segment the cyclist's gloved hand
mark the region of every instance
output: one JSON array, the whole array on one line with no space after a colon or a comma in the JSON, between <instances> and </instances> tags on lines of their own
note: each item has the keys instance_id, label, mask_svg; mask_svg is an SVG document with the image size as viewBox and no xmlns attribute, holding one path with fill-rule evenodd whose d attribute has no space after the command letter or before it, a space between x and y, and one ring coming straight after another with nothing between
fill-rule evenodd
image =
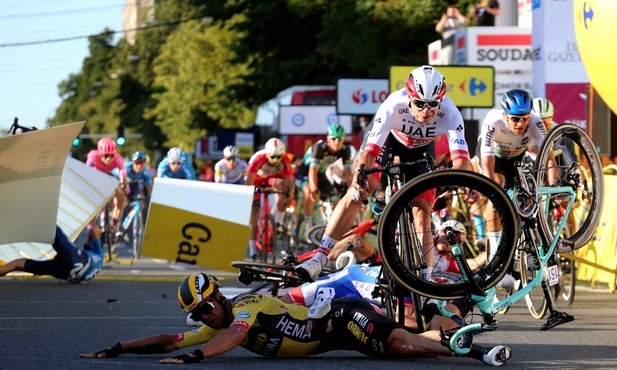
<instances>
[{"instance_id":1,"label":"cyclist's gloved hand","mask_svg":"<svg viewBox=\"0 0 617 370\"><path fill-rule=\"evenodd\" d=\"M363 201L367 199L369 194L368 193L368 182L366 181L361 185L355 182L352 184L351 191L351 196L354 201Z\"/></svg>"}]
</instances>

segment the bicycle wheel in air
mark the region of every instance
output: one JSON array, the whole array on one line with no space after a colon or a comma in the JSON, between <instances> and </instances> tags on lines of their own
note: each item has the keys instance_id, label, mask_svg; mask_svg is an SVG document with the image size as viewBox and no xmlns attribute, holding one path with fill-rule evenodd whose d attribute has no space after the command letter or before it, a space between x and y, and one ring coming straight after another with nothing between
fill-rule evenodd
<instances>
[{"instance_id":1,"label":"bicycle wheel in air","mask_svg":"<svg viewBox=\"0 0 617 370\"><path fill-rule=\"evenodd\" d=\"M535 288L526 295L525 296L525 300L529 311L532 316L537 319L541 319L546 315L547 309L547 302L542 289L541 285ZM522 288L526 287L536 276L537 272L534 266L533 255L522 250L520 252L520 262L521 284Z\"/></svg>"},{"instance_id":2,"label":"bicycle wheel in air","mask_svg":"<svg viewBox=\"0 0 617 370\"><path fill-rule=\"evenodd\" d=\"M572 245L572 249L577 249L587 244L592 237L598 225L602 209L603 185L603 175L600 158L592 141L583 130L572 124L560 124L553 128L547 135L540 148L535 164L536 178L538 186L548 186L549 179L548 175L550 166L549 159L554 156L559 178L557 183L562 186L572 186L576 194L576 198L569 222L571 235L566 238ZM554 240L554 218L550 217L548 210L554 209L559 206L555 204L557 200L570 200L561 194L540 199L540 210L546 210L538 213L539 230L543 241L549 244ZM569 170L578 165L578 170Z\"/></svg>"},{"instance_id":3,"label":"bicycle wheel in air","mask_svg":"<svg viewBox=\"0 0 617 370\"><path fill-rule=\"evenodd\" d=\"M416 178L399 189L385 208L379 224L379 247L384 264L394 278L402 284L406 289L424 296L439 299L450 299L466 297L469 293L469 285L465 282L440 282L420 279L419 272L422 267L412 261L409 265L399 254L399 221L404 213L410 216L414 217L408 210L414 199L427 192L439 195L443 188L461 187L466 188L476 201L472 206L470 214L474 214L474 207L484 207L490 202L496 211L496 215L500 218L502 227L500 231L499 241L494 258L478 270L472 277L482 290L486 290L498 283L507 271L515 251L515 242L518 232L518 219L514 209L512 203L500 186L486 177L470 171L458 170L444 170L430 172ZM420 210L414 215L417 217L428 216L424 214L432 210ZM429 248L431 253L435 253L434 244ZM432 225L431 230L437 230L437 225ZM422 240L422 236L418 235L416 240ZM438 222L428 215L433 223Z\"/></svg>"}]
</instances>

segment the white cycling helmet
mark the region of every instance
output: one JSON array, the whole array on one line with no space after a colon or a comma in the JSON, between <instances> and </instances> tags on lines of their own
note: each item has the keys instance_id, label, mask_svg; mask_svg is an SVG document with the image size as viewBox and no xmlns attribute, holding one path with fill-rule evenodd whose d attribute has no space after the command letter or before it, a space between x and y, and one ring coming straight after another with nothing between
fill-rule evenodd
<instances>
[{"instance_id":1,"label":"white cycling helmet","mask_svg":"<svg viewBox=\"0 0 617 370\"><path fill-rule=\"evenodd\" d=\"M286 154L286 149L285 145L280 139L276 138L271 138L266 142L265 147L265 151L268 156L279 156L281 157Z\"/></svg>"},{"instance_id":2,"label":"white cycling helmet","mask_svg":"<svg viewBox=\"0 0 617 370\"><path fill-rule=\"evenodd\" d=\"M466 230L464 226L461 222L454 220L447 220L442 223L439 228L439 231L442 231L449 227L453 228L454 232L459 235L456 235L463 240L466 240Z\"/></svg>"},{"instance_id":3,"label":"white cycling helmet","mask_svg":"<svg viewBox=\"0 0 617 370\"><path fill-rule=\"evenodd\" d=\"M184 161L184 157L183 152L180 148L176 147L174 147L169 150L167 154L167 157L170 162L182 162Z\"/></svg>"},{"instance_id":4,"label":"white cycling helmet","mask_svg":"<svg viewBox=\"0 0 617 370\"><path fill-rule=\"evenodd\" d=\"M552 103L548 99L542 98L536 98L532 100L532 111L542 118L542 119L551 118L554 116L554 107Z\"/></svg>"},{"instance_id":5,"label":"white cycling helmet","mask_svg":"<svg viewBox=\"0 0 617 370\"><path fill-rule=\"evenodd\" d=\"M446 95L447 88L444 76L432 66L424 65L411 71L406 82L406 87L409 94L413 99L417 99L425 101L440 101Z\"/></svg>"},{"instance_id":6,"label":"white cycling helmet","mask_svg":"<svg viewBox=\"0 0 617 370\"><path fill-rule=\"evenodd\" d=\"M223 151L223 154L225 158L234 157L238 156L239 151L237 147L232 145L225 147Z\"/></svg>"}]
</instances>

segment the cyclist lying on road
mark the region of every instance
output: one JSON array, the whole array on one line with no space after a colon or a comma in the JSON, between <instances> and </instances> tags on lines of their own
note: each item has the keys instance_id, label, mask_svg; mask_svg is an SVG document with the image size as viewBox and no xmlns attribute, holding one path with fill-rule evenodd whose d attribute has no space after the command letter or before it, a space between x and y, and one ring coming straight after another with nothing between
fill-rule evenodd
<instances>
[{"instance_id":1,"label":"cyclist lying on road","mask_svg":"<svg viewBox=\"0 0 617 370\"><path fill-rule=\"evenodd\" d=\"M22 258L14 260L0 267L0 277L4 276L13 271L22 271L38 275L50 275L58 279L67 280L72 283L77 283L90 280L98 274L103 264L104 256L104 251L101 244L101 229L97 226L93 226L90 232L91 240L90 245L86 244L83 250L78 248L72 243L61 229L57 225L55 239L52 245L57 254L52 260L40 261L30 259Z\"/></svg>"},{"instance_id":2,"label":"cyclist lying on road","mask_svg":"<svg viewBox=\"0 0 617 370\"><path fill-rule=\"evenodd\" d=\"M439 331L434 330L420 334L412 334L403 326L382 315L369 303L360 299L346 298L333 300L321 298L313 308L283 303L280 299L264 295L243 294L231 299L226 298L219 290L220 285L215 277L202 273L195 273L185 279L179 286L178 297L181 307L192 314L194 319L206 324L197 330L176 334L161 334L116 344L100 352L80 354L82 358L113 358L125 353L149 354L154 353L167 353L198 344L202 346L189 353L163 359L160 363L197 363L205 358L224 354L238 346L242 346L255 353L272 357L303 357L335 350L352 350L374 357L398 356L403 357L414 357L428 355L451 355L451 351L441 345ZM474 345L468 356L497 366L502 364L511 356L508 347L498 346L487 349Z\"/></svg>"}]
</instances>

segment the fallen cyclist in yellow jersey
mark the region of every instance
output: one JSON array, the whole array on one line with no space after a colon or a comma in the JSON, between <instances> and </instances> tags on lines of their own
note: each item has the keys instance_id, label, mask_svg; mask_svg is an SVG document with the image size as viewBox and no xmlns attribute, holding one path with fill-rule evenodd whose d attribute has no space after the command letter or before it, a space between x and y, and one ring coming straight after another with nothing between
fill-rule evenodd
<instances>
[{"instance_id":1,"label":"fallen cyclist in yellow jersey","mask_svg":"<svg viewBox=\"0 0 617 370\"><path fill-rule=\"evenodd\" d=\"M451 355L451 351L441 344L439 331L434 330L419 334L412 334L401 325L383 315L369 303L359 299L347 298L331 300L327 297L320 299L310 308L294 304L286 304L277 298L264 295L242 294L232 299L226 298L219 290L220 284L214 276L203 273L195 273L185 279L179 286L178 299L182 308L192 314L192 319L206 324L197 330L176 334L161 334L116 344L100 352L80 354L82 358L113 358L125 353L148 354L169 352L195 345L202 346L189 353L163 359L159 362L178 364L199 362L205 358L220 355L241 346L255 353L272 357L303 357L335 350L353 350L372 357L415 357L431 355ZM468 356L495 366L503 364L510 356L509 348L502 346L486 348L474 345Z\"/></svg>"}]
</instances>

